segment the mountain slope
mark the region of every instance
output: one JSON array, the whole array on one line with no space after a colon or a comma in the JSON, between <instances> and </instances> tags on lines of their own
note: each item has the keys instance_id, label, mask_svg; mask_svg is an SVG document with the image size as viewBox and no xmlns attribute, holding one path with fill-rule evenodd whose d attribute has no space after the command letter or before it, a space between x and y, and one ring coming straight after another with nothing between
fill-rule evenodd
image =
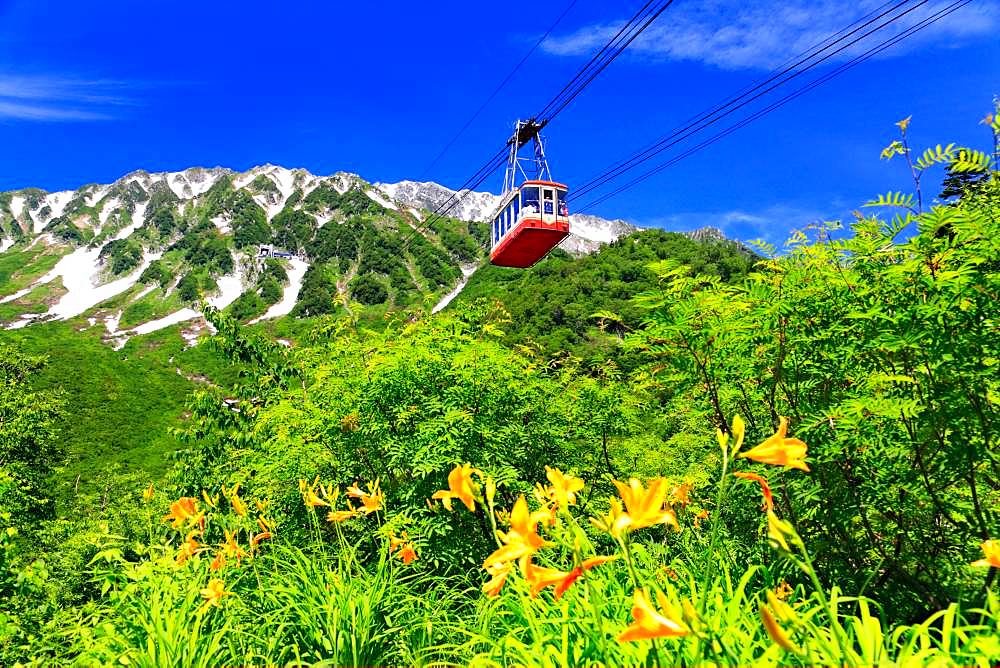
<instances>
[{"instance_id":1,"label":"mountain slope","mask_svg":"<svg viewBox=\"0 0 1000 668\"><path fill-rule=\"evenodd\" d=\"M486 227L481 222L496 204L497 195L471 192L454 216L422 228L427 212L449 198L454 192L435 184L406 182L373 186L354 174L340 173L321 178L304 170L267 165L239 173L223 168L195 168L173 173L134 172L109 185L90 184L73 191L48 193L34 188L0 194L0 326L17 329L39 321L84 318L104 324L106 341L120 347L130 336L147 334L177 323L192 323L192 333L205 327L198 305L202 299L216 308L228 308L242 320L256 322L285 315L313 316L349 308L352 301L371 307L392 308L437 301L454 290L483 258ZM575 253L591 252L601 244L636 230L624 222L580 217L573 223L583 236L568 239L565 247ZM257 257L261 245L288 252L292 258L268 259Z\"/></svg>"},{"instance_id":2,"label":"mountain slope","mask_svg":"<svg viewBox=\"0 0 1000 668\"><path fill-rule=\"evenodd\" d=\"M621 332L639 327L643 312L629 301L634 295L657 288L657 279L648 266L656 261L669 260L689 266L695 273L719 276L723 281L736 281L746 274L758 258L741 244L701 231L686 234L656 230L644 230L601 247L596 253L577 258L559 249L529 269L515 270L488 265L477 271L450 308L462 309L478 298L494 298L504 304L510 314L510 321L504 328L508 343L529 344L547 358L567 352L589 364L599 364L610 358L626 368L632 363L618 345ZM598 312L613 312L622 320L603 330L600 320L593 315Z\"/></svg>"}]
</instances>

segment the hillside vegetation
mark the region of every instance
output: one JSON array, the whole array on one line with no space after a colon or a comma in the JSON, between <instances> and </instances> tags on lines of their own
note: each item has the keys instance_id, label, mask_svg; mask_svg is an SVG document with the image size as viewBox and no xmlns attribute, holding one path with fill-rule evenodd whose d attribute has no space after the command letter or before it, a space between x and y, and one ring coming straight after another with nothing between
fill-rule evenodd
<instances>
[{"instance_id":1,"label":"hillside vegetation","mask_svg":"<svg viewBox=\"0 0 1000 668\"><path fill-rule=\"evenodd\" d=\"M620 334L638 327L645 311L631 301L634 295L657 288L659 279L649 268L650 263L669 259L689 267L692 273L717 277L726 282L739 281L747 274L757 256L740 244L722 238L696 241L687 235L659 230L646 230L620 239L587 256L574 258L558 248L527 271L486 265L472 276L452 308L458 310L482 297L498 298L509 311L511 321L505 328L505 341L533 346L545 357L553 357L561 353L571 353L592 367L610 358L631 366L619 346ZM595 317L595 314L615 314L612 318Z\"/></svg>"},{"instance_id":2,"label":"hillside vegetation","mask_svg":"<svg viewBox=\"0 0 1000 668\"><path fill-rule=\"evenodd\" d=\"M991 115L992 154L952 146L909 155L906 122L883 158L912 158L924 189L938 169L949 179L947 196L923 210L932 193L882 195L846 226L829 222L795 234L782 254L764 247L756 258L728 245L700 245L672 234L646 233L579 262L557 254L523 275L491 270L472 282L461 304L440 314L357 306L297 324L295 346L281 345L269 334L209 307L215 351L233 367L193 393L166 475L127 480L89 513L53 520L46 501L59 421L75 410L65 388L35 386L45 364L19 342L0 357L0 514L0 663L39 665L685 665L995 665L1000 659L1000 515L998 327L1000 210L999 119Z\"/></svg>"}]
</instances>

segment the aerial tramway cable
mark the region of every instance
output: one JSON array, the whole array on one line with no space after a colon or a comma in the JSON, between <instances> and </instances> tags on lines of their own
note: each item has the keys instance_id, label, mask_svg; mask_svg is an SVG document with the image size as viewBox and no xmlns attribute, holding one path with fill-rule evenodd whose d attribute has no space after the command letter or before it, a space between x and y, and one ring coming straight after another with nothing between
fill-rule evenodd
<instances>
[{"instance_id":1,"label":"aerial tramway cable","mask_svg":"<svg viewBox=\"0 0 1000 668\"><path fill-rule=\"evenodd\" d=\"M643 7L604 45L557 95L535 116L539 129L553 119L574 99L613 61L672 4L673 0L647 0ZM416 233L429 227L462 202L468 194L503 165L507 150L506 145L459 188L444 202L431 211L421 226L415 228L404 241L404 250Z\"/></svg>"},{"instance_id":2,"label":"aerial tramway cable","mask_svg":"<svg viewBox=\"0 0 1000 668\"><path fill-rule=\"evenodd\" d=\"M902 0L877 16L868 20L842 35L850 26L807 51L806 55L791 65L776 71L766 79L719 105L698 115L666 137L658 141L631 157L618 163L575 189L569 200L578 199L698 132L710 126L786 83L807 72L881 29L900 19L930 1L920 0L908 8L838 48L815 60L820 54L869 26L881 20L907 4L911 0Z\"/></svg>"},{"instance_id":3,"label":"aerial tramway cable","mask_svg":"<svg viewBox=\"0 0 1000 668\"><path fill-rule=\"evenodd\" d=\"M800 88L691 148L616 189L590 202L579 209L580 212L587 211L638 184L763 116L885 50L972 2L972 0L958 0L883 42L819 78Z\"/></svg>"},{"instance_id":4,"label":"aerial tramway cable","mask_svg":"<svg viewBox=\"0 0 1000 668\"><path fill-rule=\"evenodd\" d=\"M418 178L419 181L425 177L495 98L539 47L549 36L576 4L580 0L572 0L553 23L497 86L481 105L421 174Z\"/></svg>"}]
</instances>

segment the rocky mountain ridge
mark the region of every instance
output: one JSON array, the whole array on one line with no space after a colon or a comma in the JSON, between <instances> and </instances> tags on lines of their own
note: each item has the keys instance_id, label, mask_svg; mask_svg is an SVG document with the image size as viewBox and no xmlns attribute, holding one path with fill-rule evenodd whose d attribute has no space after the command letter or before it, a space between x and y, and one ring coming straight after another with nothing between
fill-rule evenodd
<instances>
[{"instance_id":1,"label":"rocky mountain ridge","mask_svg":"<svg viewBox=\"0 0 1000 668\"><path fill-rule=\"evenodd\" d=\"M315 315L351 308L354 301L367 306L404 307L422 302L431 310L443 308L459 291L484 258L489 226L484 223L498 205L500 197L489 192L463 192L446 219L429 219L428 212L455 198L455 191L431 182L369 183L357 175L341 171L328 177L268 164L242 172L219 167L155 173L135 171L110 184L89 184L72 191L50 192L32 188L0 193L0 327L16 328L51 319L84 318L92 326L103 323L108 341L121 346L127 338L179 323L195 331L205 326L199 303L228 310L243 322L257 322L290 314ZM561 248L579 257L640 229L626 222L585 215L572 215L570 235ZM690 233L696 239L722 237L716 229Z\"/></svg>"},{"instance_id":2,"label":"rocky mountain ridge","mask_svg":"<svg viewBox=\"0 0 1000 668\"><path fill-rule=\"evenodd\" d=\"M447 220L422 229L427 212L451 197L455 192L433 183L370 184L357 175L343 172L319 177L305 170L263 165L241 173L225 168L192 168L177 172L132 172L110 184L89 184L72 191L48 192L34 188L0 193L0 252L13 258L10 276L0 275L0 326L23 327L40 320L84 317L105 323L109 338L121 343L127 335L148 333L173 324L201 319L194 300L200 296L217 308L236 308L256 320L282 316L301 306L300 291L311 284L317 302L306 312L315 313L322 299L348 308L351 300L402 305L414 299L452 297L481 257L487 227L478 222L490 214L500 197L486 192L467 193ZM627 223L591 217L574 217L574 235L563 246L572 253L586 253L637 229ZM291 251L297 257L266 269L257 248L264 244Z\"/></svg>"}]
</instances>

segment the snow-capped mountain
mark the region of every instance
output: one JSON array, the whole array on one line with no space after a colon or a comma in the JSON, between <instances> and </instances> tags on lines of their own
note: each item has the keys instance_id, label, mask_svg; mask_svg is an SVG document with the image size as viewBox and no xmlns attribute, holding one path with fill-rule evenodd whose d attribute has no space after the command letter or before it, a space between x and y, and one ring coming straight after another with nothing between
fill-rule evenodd
<instances>
[{"instance_id":1,"label":"snow-capped mountain","mask_svg":"<svg viewBox=\"0 0 1000 668\"><path fill-rule=\"evenodd\" d=\"M432 299L442 306L457 294L483 257L482 227L470 224L490 218L501 198L488 192L456 192L435 183L404 182L370 184L357 175L343 172L327 176L268 164L242 172L219 167L163 173L133 172L110 184L90 184L72 191L48 192L32 188L0 193L0 254L18 253L19 268L0 283L0 327L15 328L50 319L86 318L91 327L103 323L108 341L121 346L128 337L182 322L190 330L206 327L197 305L202 302L238 313L241 320L254 322L295 312L310 315L351 307L352 301L402 306ZM573 214L570 235L561 246L571 254L586 254L639 229L627 222ZM452 199L458 199L447 220L425 225L427 213Z\"/></svg>"}]
</instances>

